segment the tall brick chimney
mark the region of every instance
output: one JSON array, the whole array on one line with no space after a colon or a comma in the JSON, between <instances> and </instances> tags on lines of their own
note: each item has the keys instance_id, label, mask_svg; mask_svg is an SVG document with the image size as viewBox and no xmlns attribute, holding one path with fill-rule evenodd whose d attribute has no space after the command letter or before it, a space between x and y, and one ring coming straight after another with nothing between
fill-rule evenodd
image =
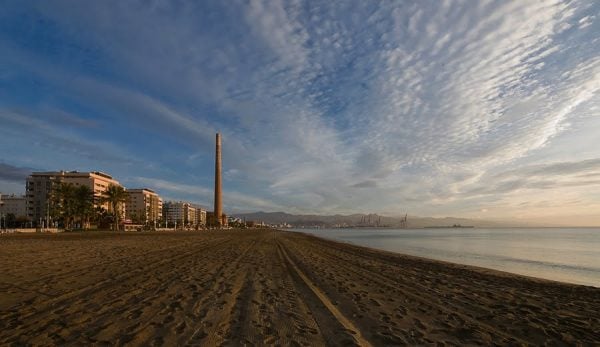
<instances>
[{"instance_id":1,"label":"tall brick chimney","mask_svg":"<svg viewBox=\"0 0 600 347\"><path fill-rule=\"evenodd\" d=\"M221 140L220 135L218 132L216 135L216 141L215 164L215 176L214 199L214 219L216 226L221 227L222 225L222 217L223 213L222 206L222 195L221 172Z\"/></svg>"}]
</instances>

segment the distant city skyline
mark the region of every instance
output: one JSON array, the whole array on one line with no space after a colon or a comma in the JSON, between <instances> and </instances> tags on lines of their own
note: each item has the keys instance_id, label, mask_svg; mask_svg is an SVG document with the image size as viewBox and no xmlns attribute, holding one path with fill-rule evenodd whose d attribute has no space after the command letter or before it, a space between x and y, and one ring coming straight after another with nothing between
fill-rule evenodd
<instances>
[{"instance_id":1,"label":"distant city skyline","mask_svg":"<svg viewBox=\"0 0 600 347\"><path fill-rule=\"evenodd\" d=\"M24 194L26 177L33 171L79 170L108 172L128 188L152 188L166 200L183 200L213 206L214 133L222 134L223 208L225 212L282 211L296 214L375 213L390 216L405 215L521 220L553 224L600 225L600 19L599 1L386 2L356 1L283 1L219 2L75 1L29 2L8 0L0 11L0 194Z\"/></svg>"}]
</instances>

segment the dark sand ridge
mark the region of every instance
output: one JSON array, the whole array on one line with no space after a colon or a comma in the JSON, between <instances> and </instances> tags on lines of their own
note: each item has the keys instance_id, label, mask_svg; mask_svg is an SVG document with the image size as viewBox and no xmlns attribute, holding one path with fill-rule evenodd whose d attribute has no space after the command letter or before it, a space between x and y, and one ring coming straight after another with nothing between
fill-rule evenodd
<instances>
[{"instance_id":1,"label":"dark sand ridge","mask_svg":"<svg viewBox=\"0 0 600 347\"><path fill-rule=\"evenodd\" d=\"M335 242L297 233L270 231L231 231L223 232L110 234L106 233L1 236L0 241L0 344L63 345L67 343L82 345L97 343L144 345L352 345L389 345L441 343L452 345L479 344L600 344L600 289L535 279L494 271L384 252Z\"/></svg>"}]
</instances>

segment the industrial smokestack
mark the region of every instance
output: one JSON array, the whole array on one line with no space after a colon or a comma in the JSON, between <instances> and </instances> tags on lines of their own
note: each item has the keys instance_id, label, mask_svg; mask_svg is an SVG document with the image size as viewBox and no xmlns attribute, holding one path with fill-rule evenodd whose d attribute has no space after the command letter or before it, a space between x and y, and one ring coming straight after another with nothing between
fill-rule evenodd
<instances>
[{"instance_id":1,"label":"industrial smokestack","mask_svg":"<svg viewBox=\"0 0 600 347\"><path fill-rule=\"evenodd\" d=\"M222 213L223 215L222 206L222 195L221 172L221 140L220 135L218 132L216 135L216 141L215 164L215 176L214 199L214 219L216 226L221 227L222 225Z\"/></svg>"}]
</instances>

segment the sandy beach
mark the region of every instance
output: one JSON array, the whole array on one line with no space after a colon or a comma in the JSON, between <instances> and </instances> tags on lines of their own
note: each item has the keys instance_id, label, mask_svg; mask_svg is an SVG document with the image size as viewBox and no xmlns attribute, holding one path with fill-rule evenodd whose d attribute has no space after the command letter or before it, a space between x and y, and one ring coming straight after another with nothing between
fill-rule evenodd
<instances>
[{"instance_id":1,"label":"sandy beach","mask_svg":"<svg viewBox=\"0 0 600 347\"><path fill-rule=\"evenodd\" d=\"M369 249L330 241L298 233L265 230L255 231L144 233L119 234L98 232L49 235L13 235L0 237L0 345L124 344L133 345L309 345L423 345L507 344L600 345L600 289L554 282Z\"/></svg>"}]
</instances>

